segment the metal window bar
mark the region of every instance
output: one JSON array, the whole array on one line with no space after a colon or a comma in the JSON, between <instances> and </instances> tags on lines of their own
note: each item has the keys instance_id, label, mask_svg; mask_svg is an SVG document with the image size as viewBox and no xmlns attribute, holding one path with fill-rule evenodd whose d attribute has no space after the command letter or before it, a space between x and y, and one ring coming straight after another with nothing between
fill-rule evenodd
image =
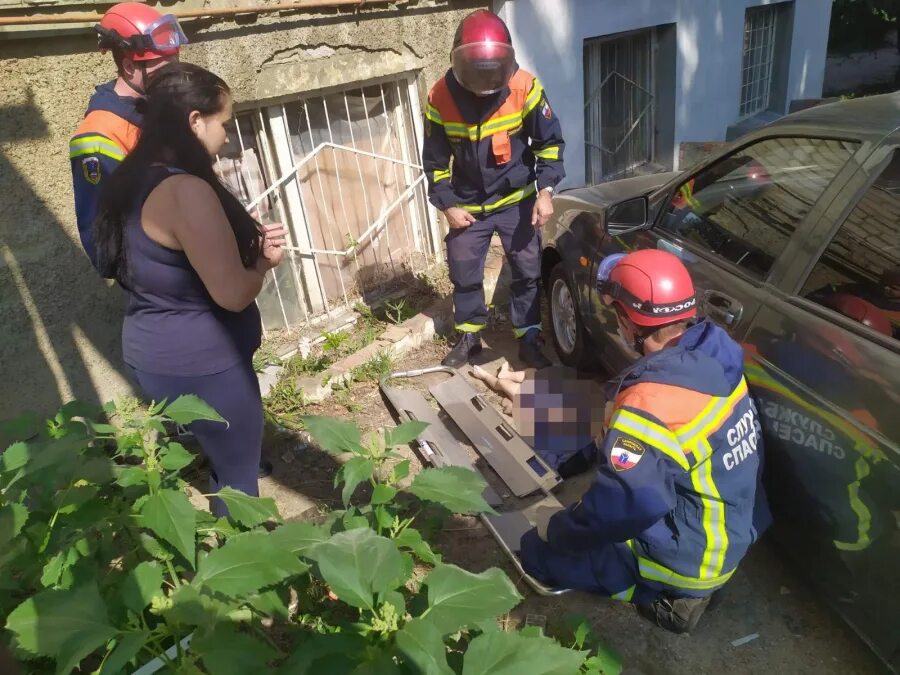
<instances>
[{"instance_id":1,"label":"metal window bar","mask_svg":"<svg viewBox=\"0 0 900 675\"><path fill-rule=\"evenodd\" d=\"M585 117L586 179L591 183L629 175L641 166L653 160L654 97L652 93L653 83L653 31L649 30L614 38L588 41L585 45Z\"/></svg>"},{"instance_id":2,"label":"metal window bar","mask_svg":"<svg viewBox=\"0 0 900 675\"><path fill-rule=\"evenodd\" d=\"M750 8L746 11L744 35L740 116L747 116L769 109L775 54L775 41L777 26L777 8L772 6Z\"/></svg>"},{"instance_id":3,"label":"metal window bar","mask_svg":"<svg viewBox=\"0 0 900 675\"><path fill-rule=\"evenodd\" d=\"M284 326L286 329L290 326L283 298L277 276L273 270L272 278L274 285L276 294L281 312L284 322ZM240 121L235 119L235 127L241 153L241 160L240 165L242 170L245 160L245 153L246 149L243 141L243 137L240 128ZM252 189L252 183L247 185L248 196L253 200Z\"/></svg>"},{"instance_id":4,"label":"metal window bar","mask_svg":"<svg viewBox=\"0 0 900 675\"><path fill-rule=\"evenodd\" d=\"M411 154L413 148L419 147L414 134L407 128L406 119L412 120L414 124L418 117L414 115L408 95L404 97L404 93L400 80L395 80L395 84L397 91L397 104L398 108L397 112L398 126L400 130L400 139L401 145L404 149L404 154ZM428 241L418 229L414 230L416 237L417 248L419 248L420 242L424 243ZM425 221L421 218L417 218L417 222L421 227Z\"/></svg>"},{"instance_id":5,"label":"metal window bar","mask_svg":"<svg viewBox=\"0 0 900 675\"><path fill-rule=\"evenodd\" d=\"M401 113L397 111L397 106L388 106L383 84L379 82L379 92L388 128L391 151L399 157L406 157L404 150L404 144L400 135L401 133L395 117ZM407 245L410 246L409 234L412 229L415 250L419 250L418 227L417 223L418 215L413 213L408 200L404 205ZM398 187L401 183L398 176L398 164L393 162L392 167L395 183ZM411 173L409 165L404 165L403 170L404 179L408 184L411 179ZM395 140L398 146L395 151Z\"/></svg>"},{"instance_id":6,"label":"metal window bar","mask_svg":"<svg viewBox=\"0 0 900 675\"><path fill-rule=\"evenodd\" d=\"M366 114L366 124L368 132L370 145L373 151L376 149L369 111L364 89L360 87L360 92L363 108ZM381 197L381 202L379 210L383 210L387 200L387 194L383 183L382 183L380 170L378 164L379 160L372 160ZM392 248L390 240L390 229L388 225L385 229L386 240L388 245L388 255L391 261L392 269L394 265Z\"/></svg>"}]
</instances>

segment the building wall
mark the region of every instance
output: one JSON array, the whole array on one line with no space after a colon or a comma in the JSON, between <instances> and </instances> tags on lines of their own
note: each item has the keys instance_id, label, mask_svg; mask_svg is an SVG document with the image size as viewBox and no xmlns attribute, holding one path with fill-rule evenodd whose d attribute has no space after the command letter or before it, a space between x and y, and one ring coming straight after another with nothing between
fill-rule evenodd
<instances>
[{"instance_id":1,"label":"building wall","mask_svg":"<svg viewBox=\"0 0 900 675\"><path fill-rule=\"evenodd\" d=\"M494 8L509 24L520 65L535 73L546 86L552 106L560 116L567 143L565 188L584 184L584 146L583 109L584 105L583 44L585 39L666 24L676 24L677 56L675 72L676 91L673 166L677 166L679 143L725 140L726 129L738 120L739 114L744 16L747 7L771 3L764 0L640 0L628 3L617 0L495 0ZM787 100L821 96L830 16L830 0L795 0Z\"/></svg>"},{"instance_id":2,"label":"building wall","mask_svg":"<svg viewBox=\"0 0 900 675\"><path fill-rule=\"evenodd\" d=\"M3 33L0 43L0 182L2 198L0 220L0 420L28 408L46 413L72 397L98 404L131 390L121 358L120 339L123 297L119 289L97 277L80 248L75 225L67 142L80 120L94 85L115 77L112 59L95 51L95 40L89 31L49 31L40 37L22 38ZM231 85L237 104L277 98L405 71L418 71L421 94L445 70L455 25L466 13L486 3L469 0L412 0L397 7L373 5L371 9L252 15L231 19L183 21L190 42L182 57L216 71Z\"/></svg>"}]
</instances>

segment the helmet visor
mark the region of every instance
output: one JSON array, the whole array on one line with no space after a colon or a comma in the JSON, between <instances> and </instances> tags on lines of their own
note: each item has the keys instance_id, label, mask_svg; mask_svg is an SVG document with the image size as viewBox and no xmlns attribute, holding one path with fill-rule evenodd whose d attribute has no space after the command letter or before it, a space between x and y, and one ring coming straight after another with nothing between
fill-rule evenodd
<instances>
[{"instance_id":1,"label":"helmet visor","mask_svg":"<svg viewBox=\"0 0 900 675\"><path fill-rule=\"evenodd\" d=\"M460 85L474 94L483 96L500 91L507 85L515 70L515 53L510 45L494 42L485 42L458 46L451 53L451 64L453 73Z\"/></svg>"},{"instance_id":2,"label":"helmet visor","mask_svg":"<svg viewBox=\"0 0 900 675\"><path fill-rule=\"evenodd\" d=\"M177 54L181 46L189 42L180 27L175 16L170 13L161 17L143 31L144 42L148 50L155 52L163 57Z\"/></svg>"}]
</instances>

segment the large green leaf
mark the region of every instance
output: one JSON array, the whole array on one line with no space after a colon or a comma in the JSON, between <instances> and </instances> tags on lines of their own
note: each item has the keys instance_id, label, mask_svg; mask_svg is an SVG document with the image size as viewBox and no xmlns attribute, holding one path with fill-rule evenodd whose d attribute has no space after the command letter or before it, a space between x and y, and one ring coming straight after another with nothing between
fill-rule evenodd
<instances>
[{"instance_id":1,"label":"large green leaf","mask_svg":"<svg viewBox=\"0 0 900 675\"><path fill-rule=\"evenodd\" d=\"M422 582L427 586L429 607L421 617L430 622L445 636L462 628L503 614L516 605L522 598L506 575L499 569L493 568L479 574L469 572L453 565L441 564L434 568Z\"/></svg>"},{"instance_id":2,"label":"large green leaf","mask_svg":"<svg viewBox=\"0 0 900 675\"><path fill-rule=\"evenodd\" d=\"M262 673L267 671L266 662L274 657L275 652L272 648L247 634L238 632L231 626L222 623L212 633L194 639L191 644L191 651L201 656L208 672L212 675L243 675L247 673Z\"/></svg>"},{"instance_id":3,"label":"large green leaf","mask_svg":"<svg viewBox=\"0 0 900 675\"><path fill-rule=\"evenodd\" d=\"M9 616L6 628L14 634L19 645L28 652L56 658L63 647L67 645L65 658L72 658L74 644L78 643L89 653L114 636L116 631L108 622L106 607L95 584L84 584L70 590L54 590L44 591L21 603Z\"/></svg>"},{"instance_id":4,"label":"large green leaf","mask_svg":"<svg viewBox=\"0 0 900 675\"><path fill-rule=\"evenodd\" d=\"M328 531L321 527L311 523L295 521L284 524L272 531L269 536L275 546L280 549L289 551L298 555L303 555L311 548L329 539L330 535Z\"/></svg>"},{"instance_id":5,"label":"large green leaf","mask_svg":"<svg viewBox=\"0 0 900 675\"><path fill-rule=\"evenodd\" d=\"M343 466L341 470L341 475L344 481L344 486L342 490L342 497L344 505L347 506L351 497L357 486L361 483L370 479L374 472L374 464L372 460L362 457L357 456L349 459Z\"/></svg>"},{"instance_id":6,"label":"large green leaf","mask_svg":"<svg viewBox=\"0 0 900 675\"><path fill-rule=\"evenodd\" d=\"M179 424L187 424L199 420L222 422L226 421L214 409L195 395L182 395L163 409L162 414L175 422Z\"/></svg>"},{"instance_id":7,"label":"large green leaf","mask_svg":"<svg viewBox=\"0 0 900 675\"><path fill-rule=\"evenodd\" d=\"M194 566L195 548L196 544L195 540L196 512L184 492L177 490L162 490L150 496L144 504L141 511L145 527L150 529L158 536L172 545L182 554L192 568Z\"/></svg>"},{"instance_id":8,"label":"large green leaf","mask_svg":"<svg viewBox=\"0 0 900 675\"><path fill-rule=\"evenodd\" d=\"M461 467L450 466L438 468L428 468L417 475L408 490L421 499L436 502L455 513L468 514L494 511L484 499L482 494L487 485L482 476L474 471Z\"/></svg>"},{"instance_id":9,"label":"large green leaf","mask_svg":"<svg viewBox=\"0 0 900 675\"><path fill-rule=\"evenodd\" d=\"M120 638L117 644L105 661L99 675L120 675L125 669L128 663L137 655L141 648L147 641L149 637L149 633L141 632L129 633Z\"/></svg>"},{"instance_id":10,"label":"large green leaf","mask_svg":"<svg viewBox=\"0 0 900 675\"><path fill-rule=\"evenodd\" d=\"M543 636L527 637L518 634L499 631L482 634L470 643L464 658L463 675L520 675L524 673L531 675L573 675L579 673L581 665L588 652L580 652L562 647L554 640Z\"/></svg>"},{"instance_id":11,"label":"large green leaf","mask_svg":"<svg viewBox=\"0 0 900 675\"><path fill-rule=\"evenodd\" d=\"M171 602L164 612L166 621L170 623L211 628L226 618L233 607L202 592L192 585L184 584L174 591L169 597Z\"/></svg>"},{"instance_id":12,"label":"large green leaf","mask_svg":"<svg viewBox=\"0 0 900 675\"><path fill-rule=\"evenodd\" d=\"M420 619L414 619L403 627L396 635L396 643L398 648L409 661L416 666L416 672L422 675L454 675L447 662L446 649L441 633L431 624Z\"/></svg>"},{"instance_id":13,"label":"large green leaf","mask_svg":"<svg viewBox=\"0 0 900 675\"><path fill-rule=\"evenodd\" d=\"M56 554L47 562L42 571L41 582L44 587L67 587L71 585L72 579L71 568L77 563L80 556L79 553L73 545Z\"/></svg>"},{"instance_id":14,"label":"large green leaf","mask_svg":"<svg viewBox=\"0 0 900 675\"><path fill-rule=\"evenodd\" d=\"M19 534L27 521L29 516L28 509L22 505L17 503L10 503L0 508L0 550L5 549L9 542Z\"/></svg>"},{"instance_id":15,"label":"large green leaf","mask_svg":"<svg viewBox=\"0 0 900 675\"><path fill-rule=\"evenodd\" d=\"M278 675L316 675L330 673L346 673L352 670L352 664L357 663L367 648L367 642L360 635L352 633L334 633L332 634L317 634L308 640L299 644L291 656L278 671ZM326 667L322 662L326 660L330 661Z\"/></svg>"},{"instance_id":16,"label":"large green leaf","mask_svg":"<svg viewBox=\"0 0 900 675\"><path fill-rule=\"evenodd\" d=\"M405 571L403 559L395 544L390 540L375 534L370 528L360 528L339 533L308 552L308 556L316 561L323 578L342 601L356 607L373 609L373 594L380 593L397 587L406 581L403 577Z\"/></svg>"},{"instance_id":17,"label":"large green leaf","mask_svg":"<svg viewBox=\"0 0 900 675\"><path fill-rule=\"evenodd\" d=\"M172 471L179 471L192 463L195 457L182 444L175 442L171 442L166 447L165 451L161 457L160 464L163 468Z\"/></svg>"},{"instance_id":18,"label":"large green leaf","mask_svg":"<svg viewBox=\"0 0 900 675\"><path fill-rule=\"evenodd\" d=\"M339 455L345 453L359 454L363 451L359 429L355 423L321 416L303 416L302 421L307 430L321 448L332 454Z\"/></svg>"},{"instance_id":19,"label":"large green leaf","mask_svg":"<svg viewBox=\"0 0 900 675\"><path fill-rule=\"evenodd\" d=\"M276 547L268 533L260 532L236 537L225 544L222 548L216 549L200 561L193 583L230 596L242 596L254 593L261 589L307 571L308 567L290 551Z\"/></svg>"},{"instance_id":20,"label":"large green leaf","mask_svg":"<svg viewBox=\"0 0 900 675\"><path fill-rule=\"evenodd\" d=\"M377 483L373 489L372 497L370 503L374 505L388 504L393 500L397 493L397 489L385 484Z\"/></svg>"},{"instance_id":21,"label":"large green leaf","mask_svg":"<svg viewBox=\"0 0 900 675\"><path fill-rule=\"evenodd\" d=\"M421 534L418 530L408 527L393 539L398 546L411 549L419 559L428 564L434 565L440 562L440 556L434 553L429 544L423 539Z\"/></svg>"},{"instance_id":22,"label":"large green leaf","mask_svg":"<svg viewBox=\"0 0 900 675\"><path fill-rule=\"evenodd\" d=\"M274 499L270 498L253 497L229 487L224 487L217 492L216 496L223 501L229 512L229 516L240 525L250 528L270 520L279 520L280 516Z\"/></svg>"},{"instance_id":23,"label":"large green leaf","mask_svg":"<svg viewBox=\"0 0 900 675\"><path fill-rule=\"evenodd\" d=\"M386 447L390 448L405 445L416 439L429 425L427 422L417 421L409 421L399 425L392 429L385 429L385 441Z\"/></svg>"},{"instance_id":24,"label":"large green leaf","mask_svg":"<svg viewBox=\"0 0 900 675\"><path fill-rule=\"evenodd\" d=\"M129 572L124 581L121 588L121 597L126 607L139 614L148 606L154 596L160 594L163 578L162 566L155 562L142 562Z\"/></svg>"},{"instance_id":25,"label":"large green leaf","mask_svg":"<svg viewBox=\"0 0 900 675\"><path fill-rule=\"evenodd\" d=\"M148 482L148 471L142 467L134 466L123 468L116 468L117 478L116 483L122 487L129 487Z\"/></svg>"}]
</instances>

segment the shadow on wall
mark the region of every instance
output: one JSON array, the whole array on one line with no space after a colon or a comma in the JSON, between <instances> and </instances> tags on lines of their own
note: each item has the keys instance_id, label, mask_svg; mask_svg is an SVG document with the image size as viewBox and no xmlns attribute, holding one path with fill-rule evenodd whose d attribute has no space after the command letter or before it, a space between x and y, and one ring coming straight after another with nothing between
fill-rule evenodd
<instances>
[{"instance_id":1,"label":"shadow on wall","mask_svg":"<svg viewBox=\"0 0 900 675\"><path fill-rule=\"evenodd\" d=\"M0 180L4 194L4 205L0 215L0 314L4 328L0 334L0 420L28 410L44 415L55 411L63 403L74 398L90 404L101 404L103 392L127 381L121 356L120 336L123 301L120 290L109 286L97 275L80 246L37 193L36 187L17 167L9 153L13 146L46 139L51 132L31 93L23 104L0 108ZM41 162L40 156L18 154L29 161ZM55 189L69 191L68 184ZM58 152L67 151L64 144Z\"/></svg>"}]
</instances>

